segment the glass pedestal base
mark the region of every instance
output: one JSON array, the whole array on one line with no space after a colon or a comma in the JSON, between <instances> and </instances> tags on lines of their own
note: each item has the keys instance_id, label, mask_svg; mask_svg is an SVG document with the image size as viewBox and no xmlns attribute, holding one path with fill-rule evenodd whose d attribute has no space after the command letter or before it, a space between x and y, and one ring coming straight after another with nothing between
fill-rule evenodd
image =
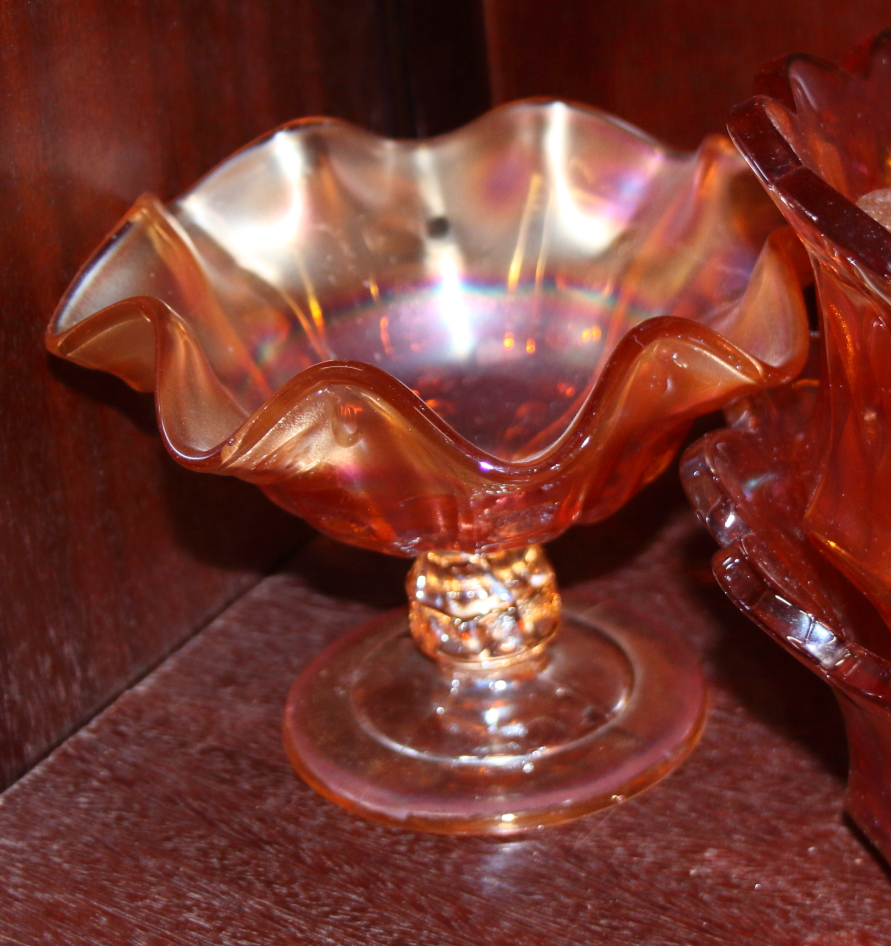
<instances>
[{"instance_id":1,"label":"glass pedestal base","mask_svg":"<svg viewBox=\"0 0 891 946\"><path fill-rule=\"evenodd\" d=\"M284 721L284 742L294 768L309 785L340 806L369 819L414 830L454 834L508 834L563 822L624 800L668 774L694 748L705 719L705 688L697 660L683 641L656 628L640 626L609 604L585 611L566 609L555 641L542 652L518 664L492 670L456 670L424 656L413 643L405 613L390 614L357 629L324 651L298 678L288 698Z\"/></svg>"}]
</instances>

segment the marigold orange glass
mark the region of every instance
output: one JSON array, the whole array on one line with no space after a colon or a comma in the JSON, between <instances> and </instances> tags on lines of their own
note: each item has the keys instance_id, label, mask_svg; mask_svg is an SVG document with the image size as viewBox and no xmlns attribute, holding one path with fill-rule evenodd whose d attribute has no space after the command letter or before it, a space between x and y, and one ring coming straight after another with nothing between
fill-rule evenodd
<instances>
[{"instance_id":1,"label":"marigold orange glass","mask_svg":"<svg viewBox=\"0 0 891 946\"><path fill-rule=\"evenodd\" d=\"M723 547L713 561L718 580L738 605L790 651L834 686L847 723L850 763L847 808L867 835L891 861L891 538L891 238L891 171L891 33L884 33L854 51L840 68L808 56L793 56L766 66L755 86L765 93L736 108L730 118L730 133L808 249L815 273L821 319L818 365L805 380L737 405L729 414L733 429L710 434L686 455L682 471L693 504Z\"/></svg>"},{"instance_id":2,"label":"marigold orange glass","mask_svg":"<svg viewBox=\"0 0 891 946\"><path fill-rule=\"evenodd\" d=\"M49 349L80 364L112 371L139 390L155 390L161 434L174 458L192 469L240 476L326 534L356 545L417 559L409 575L410 617L391 615L346 637L316 659L294 685L285 715L285 744L304 780L346 808L380 821L428 831L508 833L572 818L640 791L671 769L693 746L704 720L704 690L697 664L684 645L658 629L632 625L614 609L574 615L564 608L541 546L573 523L606 517L666 467L694 416L796 375L805 357L807 329L798 287L794 243L775 227L775 211L727 140L713 137L694 155L675 154L621 122L591 110L533 100L496 110L457 132L419 143L386 140L335 120L313 119L286 125L233 156L169 209L144 196L79 276L52 320Z\"/></svg>"}]
</instances>

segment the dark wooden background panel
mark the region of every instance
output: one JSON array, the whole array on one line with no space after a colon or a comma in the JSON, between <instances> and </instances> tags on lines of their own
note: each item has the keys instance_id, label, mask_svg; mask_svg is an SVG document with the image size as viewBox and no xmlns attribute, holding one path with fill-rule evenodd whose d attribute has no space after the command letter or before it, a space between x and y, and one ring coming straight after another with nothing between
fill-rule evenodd
<instances>
[{"instance_id":1,"label":"dark wooden background panel","mask_svg":"<svg viewBox=\"0 0 891 946\"><path fill-rule=\"evenodd\" d=\"M41 340L49 315L78 267L138 194L149 189L169 199L243 142L291 116L325 109L311 8L304 3L83 2L0 3L0 218L3 222L0 334L0 629L0 784L15 777L45 750L222 608L297 542L302 528L241 483L203 480L176 467L165 455L155 432L151 399L134 395L118 382L48 359Z\"/></svg>"},{"instance_id":2,"label":"dark wooden background panel","mask_svg":"<svg viewBox=\"0 0 891 946\"><path fill-rule=\"evenodd\" d=\"M41 339L52 309L80 265L141 191L171 199L234 150L273 126L304 114L336 114L387 134L394 130L393 37L387 30L387 10L406 18L403 0L115 0L0 0L0 280L0 755L0 786L14 779L45 751L231 601L307 533L243 483L193 475L176 467L159 446L149 398L137 396L115 381L47 358ZM471 117L479 102L448 99L449 82L425 92L441 130ZM461 44L470 41L477 57L475 80L486 91L481 16L477 3L479 30L470 40L457 28L440 32L457 71ZM408 113L408 134L415 128L414 112Z\"/></svg>"},{"instance_id":3,"label":"dark wooden background panel","mask_svg":"<svg viewBox=\"0 0 891 946\"><path fill-rule=\"evenodd\" d=\"M442 133L472 120L491 106L484 11L480 0L400 0L398 24L402 50L402 66L407 76L404 86L409 96L413 123L409 133L416 137L425 137Z\"/></svg>"},{"instance_id":4,"label":"dark wooden background panel","mask_svg":"<svg viewBox=\"0 0 891 946\"><path fill-rule=\"evenodd\" d=\"M491 105L484 14L481 0L378 0L364 4L317 1L321 48L326 60L350 60L351 70L328 70L322 75L329 106L339 115L361 123L393 138L428 137L459 127L488 109Z\"/></svg>"},{"instance_id":5,"label":"dark wooden background panel","mask_svg":"<svg viewBox=\"0 0 891 946\"><path fill-rule=\"evenodd\" d=\"M666 142L682 148L694 148L705 133L724 130L728 109L751 95L753 74L768 60L788 53L809 52L835 61L866 36L891 25L891 6L884 0L779 0L559 0L485 0L493 96L497 103L533 95L548 95L588 102L628 120Z\"/></svg>"}]
</instances>

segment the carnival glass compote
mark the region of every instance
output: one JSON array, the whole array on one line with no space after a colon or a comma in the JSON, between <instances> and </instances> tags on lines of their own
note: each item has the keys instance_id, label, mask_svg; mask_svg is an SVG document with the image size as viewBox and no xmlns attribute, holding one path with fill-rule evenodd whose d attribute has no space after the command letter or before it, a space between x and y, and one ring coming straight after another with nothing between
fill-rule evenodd
<instances>
[{"instance_id":1,"label":"carnival glass compote","mask_svg":"<svg viewBox=\"0 0 891 946\"><path fill-rule=\"evenodd\" d=\"M685 483L693 504L722 546L713 563L719 581L741 608L813 670L833 685L847 723L850 765L847 808L866 834L891 859L891 548L891 232L891 33L884 33L855 50L840 68L809 56L793 56L769 64L755 82L760 95L734 109L728 126L734 139L808 249L816 279L820 317L817 358L810 378L740 403L728 414L732 429L714 433L690 449L682 466Z\"/></svg>"},{"instance_id":2,"label":"carnival glass compote","mask_svg":"<svg viewBox=\"0 0 891 946\"><path fill-rule=\"evenodd\" d=\"M668 772L693 746L704 720L703 684L695 661L683 645L661 631L608 615L563 614L554 578L540 545L574 523L606 517L665 468L694 416L795 375L804 360L807 332L798 287L794 241L777 231L775 211L725 138L709 138L696 155L676 154L614 118L557 102L530 102L495 110L462 130L419 143L386 140L335 120L307 120L284 126L233 156L169 209L144 196L78 277L52 321L50 350L79 363L112 371L140 390L155 390L161 434L175 459L193 469L240 476L323 532L349 543L416 559L407 580L411 611L359 629L320 655L293 686L285 717L285 744L305 780L344 807L380 821L439 832L512 832L574 817L637 792Z\"/></svg>"}]
</instances>

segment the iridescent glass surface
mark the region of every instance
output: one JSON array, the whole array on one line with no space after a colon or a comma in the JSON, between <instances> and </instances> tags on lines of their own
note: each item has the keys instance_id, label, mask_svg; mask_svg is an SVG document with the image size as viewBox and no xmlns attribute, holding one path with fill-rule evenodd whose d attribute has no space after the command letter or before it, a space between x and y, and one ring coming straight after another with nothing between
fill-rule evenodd
<instances>
[{"instance_id":1,"label":"iridescent glass surface","mask_svg":"<svg viewBox=\"0 0 891 946\"><path fill-rule=\"evenodd\" d=\"M891 235L886 228L891 144L891 34L882 34L849 56L842 69L804 55L770 64L758 79L764 94L736 108L730 120L731 134L809 250L815 272L821 320L818 369L807 379L737 406L730 415L734 429L709 436L687 455L683 473L692 501L725 549L715 557L715 571L728 593L769 632L835 687L846 719L850 745L849 811L888 858L891 852L891 605Z\"/></svg>"},{"instance_id":2,"label":"iridescent glass surface","mask_svg":"<svg viewBox=\"0 0 891 946\"><path fill-rule=\"evenodd\" d=\"M155 390L162 436L175 459L194 469L240 476L330 536L380 551L419 556L409 581L413 641L402 618L353 636L317 661L294 688L286 717L286 744L301 775L340 804L384 821L443 831L507 831L571 817L645 787L689 751L703 719L699 672L681 645L585 618L567 619L539 544L576 522L604 518L666 467L692 418L747 393L791 379L804 363L807 336L796 242L777 226L776 213L726 139L710 138L693 156L673 152L613 118L560 103L526 102L494 111L458 132L422 142L391 142L332 119L286 125L235 155L169 208L144 196L73 284L49 328L50 350L83 364L112 371L140 390Z\"/></svg>"}]
</instances>

